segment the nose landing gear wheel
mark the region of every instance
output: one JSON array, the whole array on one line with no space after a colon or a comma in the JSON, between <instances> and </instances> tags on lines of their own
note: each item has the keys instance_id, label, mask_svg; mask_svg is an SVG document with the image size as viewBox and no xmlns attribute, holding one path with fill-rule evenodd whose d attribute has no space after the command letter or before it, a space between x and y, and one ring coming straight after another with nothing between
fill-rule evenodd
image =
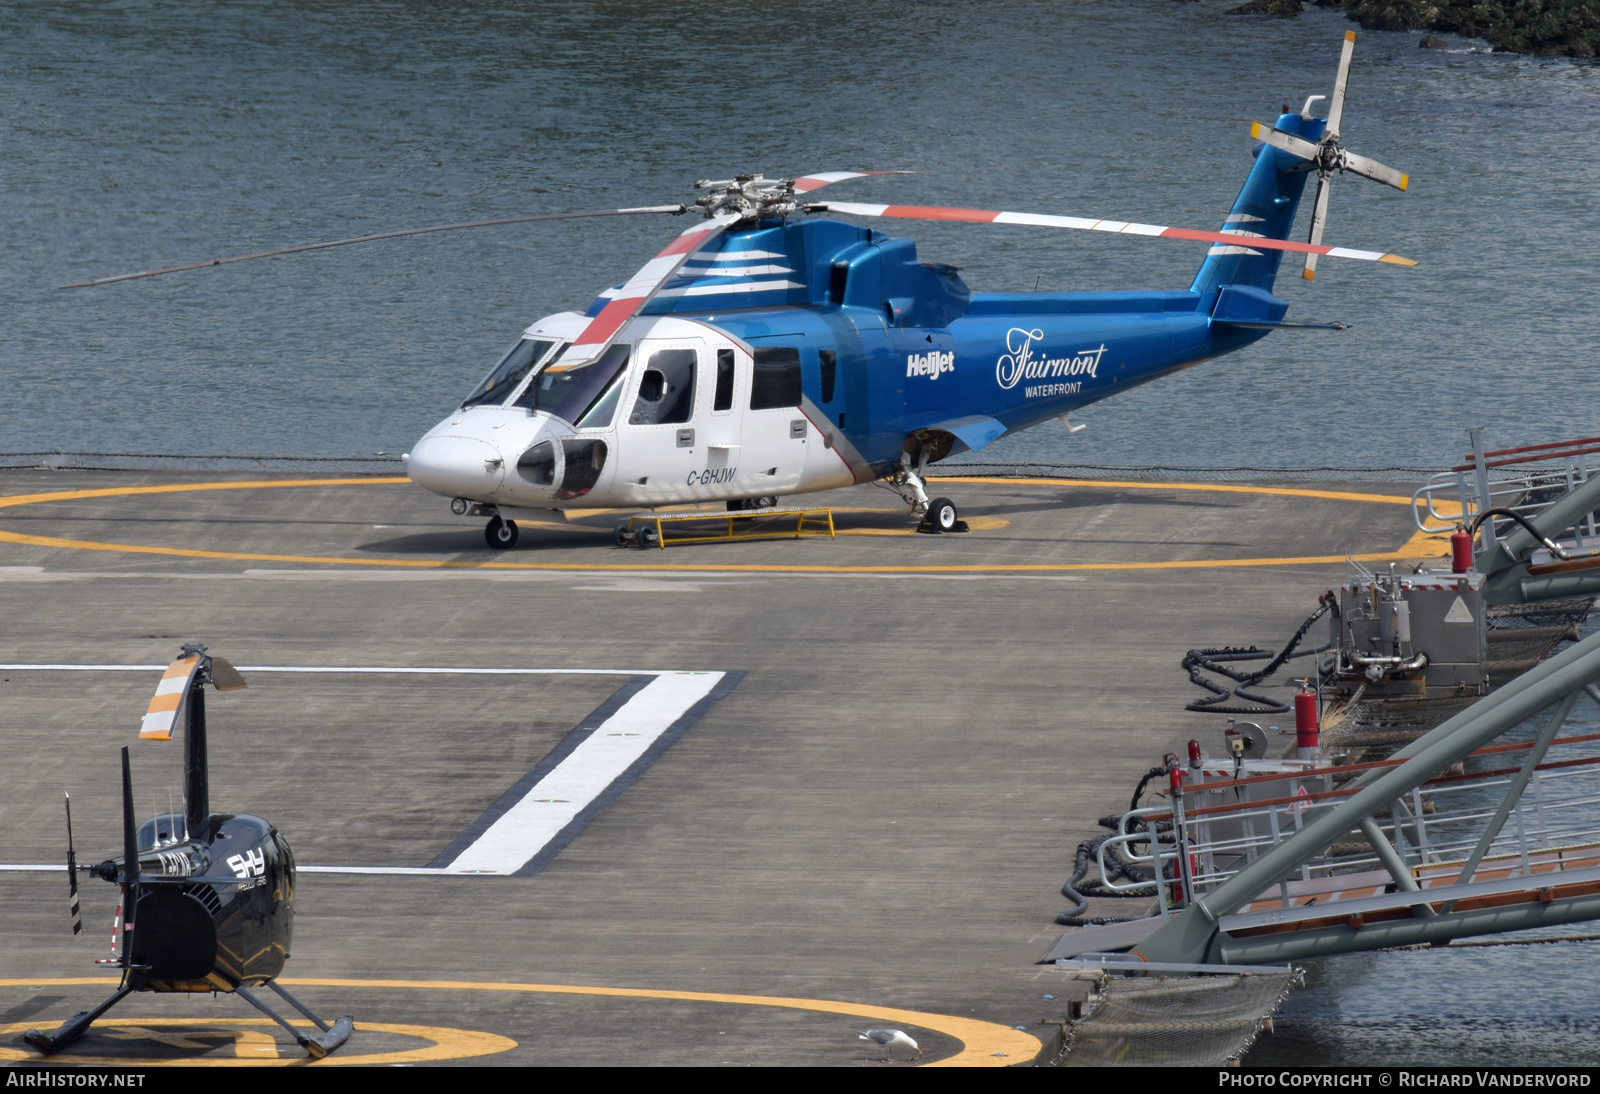
<instances>
[{"instance_id":1,"label":"nose landing gear wheel","mask_svg":"<svg viewBox=\"0 0 1600 1094\"><path fill-rule=\"evenodd\" d=\"M485 529L485 539L490 548L498 550L506 550L515 546L520 535L515 521L505 520L497 516L489 521Z\"/></svg>"}]
</instances>

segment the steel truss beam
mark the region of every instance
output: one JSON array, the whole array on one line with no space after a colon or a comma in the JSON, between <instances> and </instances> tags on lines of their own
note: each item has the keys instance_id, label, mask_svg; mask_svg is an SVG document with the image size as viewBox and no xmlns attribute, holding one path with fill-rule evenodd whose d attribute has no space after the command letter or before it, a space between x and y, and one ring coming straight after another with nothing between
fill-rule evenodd
<instances>
[{"instance_id":1,"label":"steel truss beam","mask_svg":"<svg viewBox=\"0 0 1600 1094\"><path fill-rule=\"evenodd\" d=\"M1397 753L1400 765L1368 771L1351 785L1358 791L1340 802L1308 808L1301 830L1268 850L1215 889L1201 896L1132 951L1148 961L1200 964L1258 964L1421 942L1442 942L1469 935L1500 932L1600 918L1600 879L1574 886L1581 872L1545 874L1489 884L1470 880L1580 694L1596 697L1590 683L1600 678L1600 637L1599 633L1579 643L1454 716ZM1484 832L1457 884L1424 892L1425 901L1415 900L1416 881L1373 818L1429 780L1551 705L1558 706ZM1363 831L1402 892L1378 901L1391 908L1411 908L1409 914L1368 924L1356 908L1367 901L1338 902L1338 914L1352 913L1346 926L1290 930L1291 913L1276 930L1257 923L1262 914L1228 918L1295 874L1305 862L1322 854L1354 829ZM1481 906L1479 898L1499 897L1499 906ZM1258 932L1241 936L1227 934L1253 928ZM1535 900L1517 896L1538 892Z\"/></svg>"}]
</instances>

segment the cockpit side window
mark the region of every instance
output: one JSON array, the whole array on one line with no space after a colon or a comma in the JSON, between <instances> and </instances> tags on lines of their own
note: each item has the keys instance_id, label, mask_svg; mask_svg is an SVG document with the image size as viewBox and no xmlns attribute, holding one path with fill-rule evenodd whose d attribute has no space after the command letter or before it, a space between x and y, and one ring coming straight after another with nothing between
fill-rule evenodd
<instances>
[{"instance_id":1,"label":"cockpit side window","mask_svg":"<svg viewBox=\"0 0 1600 1094\"><path fill-rule=\"evenodd\" d=\"M631 353L631 344L613 344L598 359L576 366L565 366L557 360L535 376L525 392L515 401L515 406L545 412L581 427L597 427L609 425L614 410L619 377L624 373Z\"/></svg>"},{"instance_id":2,"label":"cockpit side window","mask_svg":"<svg viewBox=\"0 0 1600 1094\"><path fill-rule=\"evenodd\" d=\"M477 405L495 405L504 401L557 343L548 340L524 339L519 341L489 375L462 404L462 410Z\"/></svg>"},{"instance_id":3,"label":"cockpit side window","mask_svg":"<svg viewBox=\"0 0 1600 1094\"><path fill-rule=\"evenodd\" d=\"M672 424L689 422L693 416L695 377L698 354L695 349L665 349L652 354L640 382L638 395L629 419L630 424Z\"/></svg>"}]
</instances>

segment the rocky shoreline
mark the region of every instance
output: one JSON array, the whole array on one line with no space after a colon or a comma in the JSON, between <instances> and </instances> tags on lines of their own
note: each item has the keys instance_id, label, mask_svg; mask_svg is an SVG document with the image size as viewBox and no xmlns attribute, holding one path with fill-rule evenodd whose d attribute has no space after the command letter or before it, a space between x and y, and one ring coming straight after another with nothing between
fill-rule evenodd
<instances>
[{"instance_id":1,"label":"rocky shoreline","mask_svg":"<svg viewBox=\"0 0 1600 1094\"><path fill-rule=\"evenodd\" d=\"M1313 0L1318 6L1340 9L1366 29L1396 31L1425 30L1486 39L1496 52L1591 58L1600 53L1600 0ZM1304 0L1250 0L1227 14L1293 17L1302 13ZM1443 41L1428 35L1419 44L1426 48L1445 45Z\"/></svg>"}]
</instances>

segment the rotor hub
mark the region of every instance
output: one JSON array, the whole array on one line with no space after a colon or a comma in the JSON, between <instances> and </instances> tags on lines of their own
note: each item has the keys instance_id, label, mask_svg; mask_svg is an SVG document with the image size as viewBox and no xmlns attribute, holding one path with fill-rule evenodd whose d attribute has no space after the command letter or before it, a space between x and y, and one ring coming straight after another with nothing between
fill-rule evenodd
<instances>
[{"instance_id":1,"label":"rotor hub","mask_svg":"<svg viewBox=\"0 0 1600 1094\"><path fill-rule=\"evenodd\" d=\"M695 202L707 218L723 214L737 214L741 223L758 221L765 218L786 216L800 208L795 199L794 179L768 179L759 173L738 175L728 180L699 180L694 183L694 189L705 191Z\"/></svg>"}]
</instances>

